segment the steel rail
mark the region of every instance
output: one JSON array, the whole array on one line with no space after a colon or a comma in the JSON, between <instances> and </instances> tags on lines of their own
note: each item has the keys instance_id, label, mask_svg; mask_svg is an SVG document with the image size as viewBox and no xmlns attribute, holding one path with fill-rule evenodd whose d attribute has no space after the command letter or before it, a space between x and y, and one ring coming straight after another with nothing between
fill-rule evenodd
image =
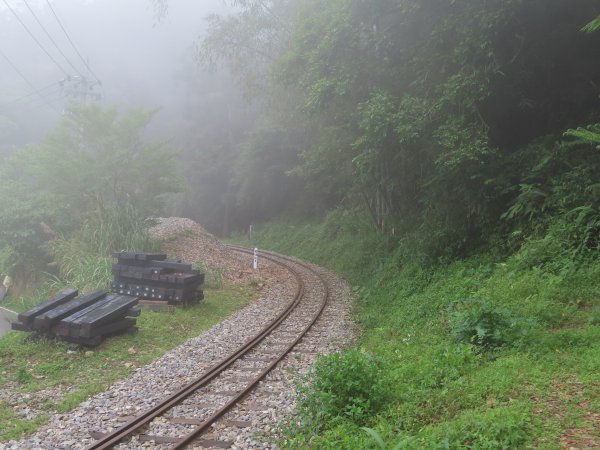
<instances>
[{"instance_id":1,"label":"steel rail","mask_svg":"<svg viewBox=\"0 0 600 450\"><path fill-rule=\"evenodd\" d=\"M153 407L128 422L113 432L106 435L87 448L87 450L102 450L112 448L124 438L131 434L186 398L194 392L207 384L241 357L247 353L263 340L288 317L298 304L304 295L304 284L299 275L284 264L272 257L263 253L264 258L289 270L297 281L297 288L293 300L289 302L285 309L258 334L237 350L210 368L202 376L188 384ZM250 250L239 248L231 248L241 253L252 254Z\"/></svg>"},{"instance_id":2,"label":"steel rail","mask_svg":"<svg viewBox=\"0 0 600 450\"><path fill-rule=\"evenodd\" d=\"M323 300L318 311L307 326L303 329L298 337L284 349L285 350L254 378L247 387L237 394L228 402L208 418L198 427L173 445L170 450L180 449L185 447L202 434L217 420L242 399L285 357L300 341L312 327L321 315L330 298L329 288L323 277L316 271L306 264L281 255L277 255L278 258L290 261L309 270L318 277L323 286L324 292ZM235 247L231 246L234 250L241 251L241 247ZM271 252L267 254L273 255Z\"/></svg>"}]
</instances>

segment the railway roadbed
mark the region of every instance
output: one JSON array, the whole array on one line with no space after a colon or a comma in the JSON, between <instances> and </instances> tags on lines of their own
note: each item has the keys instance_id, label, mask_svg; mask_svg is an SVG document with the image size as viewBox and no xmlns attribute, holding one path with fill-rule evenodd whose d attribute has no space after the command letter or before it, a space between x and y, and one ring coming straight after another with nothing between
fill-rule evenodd
<instances>
[{"instance_id":1,"label":"railway roadbed","mask_svg":"<svg viewBox=\"0 0 600 450\"><path fill-rule=\"evenodd\" d=\"M353 338L350 310L351 290L345 282L325 269L307 265L274 255L272 261L262 260L277 277L278 283L270 285L261 298L201 335L188 341L147 366L138 369L132 377L115 383L110 389L89 399L70 412L54 416L34 434L23 440L0 443L0 449L74 449L99 448L120 430L137 421L149 411L160 409L161 401L172 397L204 377L211 379L196 385L190 393L141 424L130 434L125 434L112 445L120 449L165 449L177 447L182 437L194 435L181 447L194 448L276 448L277 423L294 413L294 383L302 373L306 373L318 356L335 351L349 344ZM240 352L240 348L255 340L255 344L211 378L213 370L218 362ZM262 333L276 320L280 321L270 332ZM283 317L286 309L296 301L296 305ZM252 256L244 255L250 263Z\"/></svg>"}]
</instances>

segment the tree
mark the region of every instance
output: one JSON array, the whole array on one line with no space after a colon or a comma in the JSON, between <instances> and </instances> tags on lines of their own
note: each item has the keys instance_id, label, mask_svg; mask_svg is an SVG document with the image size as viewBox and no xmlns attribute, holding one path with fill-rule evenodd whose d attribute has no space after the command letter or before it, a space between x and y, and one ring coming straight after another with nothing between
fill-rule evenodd
<instances>
[{"instance_id":1,"label":"tree","mask_svg":"<svg viewBox=\"0 0 600 450\"><path fill-rule=\"evenodd\" d=\"M188 85L189 94L185 108L186 122L182 123L180 134L182 138L182 172L187 182L187 188L182 198L181 213L199 220L207 229L216 234L227 235L230 227L236 227L235 216L234 166L239 150L239 145L244 141L246 133L253 127L257 114L256 110L243 99L229 75L225 71L197 73L191 68L186 71L184 80Z\"/></svg>"},{"instance_id":2,"label":"tree","mask_svg":"<svg viewBox=\"0 0 600 450\"><path fill-rule=\"evenodd\" d=\"M597 148L600 149L600 124L596 124L595 126L591 126L586 128L581 128L581 127L576 130L568 130L565 134L569 136L575 137L591 143L597 144ZM600 30L600 15L598 17L584 27L583 27L582 31L590 33Z\"/></svg>"},{"instance_id":3,"label":"tree","mask_svg":"<svg viewBox=\"0 0 600 450\"><path fill-rule=\"evenodd\" d=\"M20 149L5 160L0 175L0 194L6 203L0 212L0 248L11 248L13 264L32 263L41 252L39 246L48 239L50 234L67 236L87 223L99 230L107 226L109 221L120 221L123 228L133 213L145 217L159 213L167 195L182 189L175 171L175 153L162 143L147 143L141 135L155 113L135 109L121 114L116 108L103 108L97 105L86 107L72 104L58 127L39 144Z\"/></svg>"},{"instance_id":4,"label":"tree","mask_svg":"<svg viewBox=\"0 0 600 450\"><path fill-rule=\"evenodd\" d=\"M278 128L269 123L256 127L241 146L235 162L233 187L235 192L236 223L245 227L254 223L259 223L277 215L287 212L295 212L296 201L299 193L303 190L302 179L296 175L289 174L287 170L297 164L299 150L304 142L304 138L298 130Z\"/></svg>"},{"instance_id":5,"label":"tree","mask_svg":"<svg viewBox=\"0 0 600 450\"><path fill-rule=\"evenodd\" d=\"M229 72L234 75L239 85L248 97L258 97L266 95L269 88L269 69L285 49L287 39L291 30L291 18L304 1L284 0L233 0L228 3L237 9L237 13L232 15L211 15L207 18L208 30L199 47L198 61L206 67L215 67L223 63Z\"/></svg>"},{"instance_id":6,"label":"tree","mask_svg":"<svg viewBox=\"0 0 600 450\"><path fill-rule=\"evenodd\" d=\"M597 120L598 36L579 33L580 26L598 13L594 0L580 0L575 8L563 0L499 1L458 0L441 4L433 0L301 0L292 5L284 0L258 1L236 1L238 8L232 16L216 18L202 46L207 61L224 60L242 85L258 77L261 87L252 90L271 129L296 129L306 138L298 147L297 165L282 171L303 176L303 188L327 207L360 206L371 211L374 226L383 233L397 228L417 230L434 237L439 251L450 255L465 252L508 228L501 218L519 196L526 171L532 171L545 152L531 143L543 136L561 137L564 130ZM260 203L260 196L241 195L237 197ZM283 132L279 147L287 149ZM271 139L267 147L277 148ZM295 164L291 157L284 164Z\"/></svg>"}]
</instances>

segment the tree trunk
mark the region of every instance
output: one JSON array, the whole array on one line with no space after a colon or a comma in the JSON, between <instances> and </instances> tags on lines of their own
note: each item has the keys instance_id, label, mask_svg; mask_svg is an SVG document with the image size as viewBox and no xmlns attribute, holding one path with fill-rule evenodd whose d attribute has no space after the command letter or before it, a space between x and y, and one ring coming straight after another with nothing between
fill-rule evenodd
<instances>
[{"instance_id":1,"label":"tree trunk","mask_svg":"<svg viewBox=\"0 0 600 450\"><path fill-rule=\"evenodd\" d=\"M222 232L222 237L225 238L229 237L230 233L230 210L229 199L227 195L226 194L224 201L223 221Z\"/></svg>"}]
</instances>

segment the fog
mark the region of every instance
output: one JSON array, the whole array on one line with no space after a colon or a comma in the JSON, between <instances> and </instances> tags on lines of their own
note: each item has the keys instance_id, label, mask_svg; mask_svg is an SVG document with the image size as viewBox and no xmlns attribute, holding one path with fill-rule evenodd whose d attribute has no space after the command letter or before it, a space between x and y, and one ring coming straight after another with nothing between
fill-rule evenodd
<instances>
[{"instance_id":1,"label":"fog","mask_svg":"<svg viewBox=\"0 0 600 450\"><path fill-rule=\"evenodd\" d=\"M70 76L83 75L94 85L90 92L101 94L103 104L127 107L161 108L156 120L154 132L167 137L174 132L169 126L183 118L189 81L199 69L193 60L195 43L202 34L206 15L225 11L226 7L221 0L180 0L169 4L168 13L159 17L152 0L52 0L50 3L75 46L89 67L90 71L69 41L45 0L1 0L0 5L0 140L0 152L12 146L37 141L56 124L61 115L70 83L64 83L62 88L56 84ZM28 4L48 33L44 31L29 9ZM32 33L49 55L36 42L26 29Z\"/></svg>"}]
</instances>

